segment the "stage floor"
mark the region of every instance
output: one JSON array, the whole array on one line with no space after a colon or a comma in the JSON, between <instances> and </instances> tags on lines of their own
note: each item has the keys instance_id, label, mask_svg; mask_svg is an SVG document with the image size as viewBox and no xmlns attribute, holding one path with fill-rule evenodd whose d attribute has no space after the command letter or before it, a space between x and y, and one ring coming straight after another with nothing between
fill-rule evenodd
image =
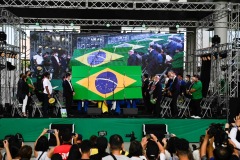
<instances>
[{"instance_id":1,"label":"stage floor","mask_svg":"<svg viewBox=\"0 0 240 160\"><path fill-rule=\"evenodd\" d=\"M131 138L129 138L124 135L134 132L137 140L141 140L142 134L143 124L167 124L169 133L173 133L179 137L187 139L190 142L198 142L200 135L205 134L205 131L211 123L219 123L224 124L228 121L225 119L175 119L153 118L143 118L145 117L138 118L134 117L128 118L122 118L114 116L115 118L112 117L108 118L0 118L0 126L1 130L0 135L0 139L3 139L5 135L11 134L22 133L25 141L28 142L34 142L40 134L44 128L49 128L49 124L74 124L75 128L75 133L83 134L83 139L88 139L92 135L97 135L99 131L107 131L107 139L113 134L120 134L123 138L125 142L129 142Z\"/></svg>"}]
</instances>

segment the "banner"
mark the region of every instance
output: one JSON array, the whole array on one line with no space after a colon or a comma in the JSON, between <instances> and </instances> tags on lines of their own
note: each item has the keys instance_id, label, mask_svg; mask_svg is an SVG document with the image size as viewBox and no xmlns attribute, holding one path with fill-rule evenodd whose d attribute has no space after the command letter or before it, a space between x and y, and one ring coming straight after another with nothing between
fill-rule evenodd
<instances>
[{"instance_id":1,"label":"banner","mask_svg":"<svg viewBox=\"0 0 240 160\"><path fill-rule=\"evenodd\" d=\"M91 100L112 100L133 99L137 99L142 98L141 87L141 68L138 66L120 66L98 67L76 66L72 66L72 83L76 93L74 97L75 100L82 100L86 99Z\"/></svg>"}]
</instances>

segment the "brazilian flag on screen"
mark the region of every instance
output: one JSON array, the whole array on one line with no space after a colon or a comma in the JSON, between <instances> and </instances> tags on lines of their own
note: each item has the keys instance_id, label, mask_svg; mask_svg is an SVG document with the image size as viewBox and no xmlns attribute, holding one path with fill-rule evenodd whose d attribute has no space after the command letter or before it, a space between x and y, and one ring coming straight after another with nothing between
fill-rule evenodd
<instances>
[{"instance_id":1,"label":"brazilian flag on screen","mask_svg":"<svg viewBox=\"0 0 240 160\"><path fill-rule=\"evenodd\" d=\"M76 66L72 66L72 83L76 93L74 97L75 100L82 100L86 99L93 100L112 100L133 99L137 99L142 98L141 89L141 70L140 66L120 66L98 67Z\"/></svg>"},{"instance_id":2,"label":"brazilian flag on screen","mask_svg":"<svg viewBox=\"0 0 240 160\"><path fill-rule=\"evenodd\" d=\"M107 66L122 66L127 64L128 55L128 51L131 50L131 47L126 47L122 48L112 48L92 49L78 49L74 50L73 56L70 63L72 67L73 66L80 66L97 67L102 66L100 67Z\"/></svg>"}]
</instances>

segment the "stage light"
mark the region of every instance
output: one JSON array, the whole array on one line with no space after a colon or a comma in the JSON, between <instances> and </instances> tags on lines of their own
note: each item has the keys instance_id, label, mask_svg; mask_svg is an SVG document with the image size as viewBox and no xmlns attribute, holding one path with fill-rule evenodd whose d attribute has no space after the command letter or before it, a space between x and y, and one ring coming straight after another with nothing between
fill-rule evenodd
<instances>
[{"instance_id":1,"label":"stage light","mask_svg":"<svg viewBox=\"0 0 240 160\"><path fill-rule=\"evenodd\" d=\"M177 28L181 27L177 24L176 27Z\"/></svg>"},{"instance_id":2,"label":"stage light","mask_svg":"<svg viewBox=\"0 0 240 160\"><path fill-rule=\"evenodd\" d=\"M110 24L108 23L107 22L106 27L110 27Z\"/></svg>"},{"instance_id":3,"label":"stage light","mask_svg":"<svg viewBox=\"0 0 240 160\"><path fill-rule=\"evenodd\" d=\"M214 52L213 55L214 60L216 60L218 57L218 52Z\"/></svg>"},{"instance_id":4,"label":"stage light","mask_svg":"<svg viewBox=\"0 0 240 160\"><path fill-rule=\"evenodd\" d=\"M61 48L58 48L58 50L61 50Z\"/></svg>"},{"instance_id":5,"label":"stage light","mask_svg":"<svg viewBox=\"0 0 240 160\"><path fill-rule=\"evenodd\" d=\"M35 24L36 26L40 26L40 25L37 21Z\"/></svg>"},{"instance_id":6,"label":"stage light","mask_svg":"<svg viewBox=\"0 0 240 160\"><path fill-rule=\"evenodd\" d=\"M74 25L74 23L69 24L73 27Z\"/></svg>"},{"instance_id":7,"label":"stage light","mask_svg":"<svg viewBox=\"0 0 240 160\"><path fill-rule=\"evenodd\" d=\"M144 24L142 24L142 28L145 28L147 26Z\"/></svg>"},{"instance_id":8,"label":"stage light","mask_svg":"<svg viewBox=\"0 0 240 160\"><path fill-rule=\"evenodd\" d=\"M2 42L6 41L7 37L8 36L4 33L6 32L1 31L0 34L0 41Z\"/></svg>"},{"instance_id":9,"label":"stage light","mask_svg":"<svg viewBox=\"0 0 240 160\"><path fill-rule=\"evenodd\" d=\"M42 48L41 44L39 47L40 48Z\"/></svg>"},{"instance_id":10,"label":"stage light","mask_svg":"<svg viewBox=\"0 0 240 160\"><path fill-rule=\"evenodd\" d=\"M227 49L226 51L225 49L224 51L222 51L219 53L219 57L222 59L227 57L228 53Z\"/></svg>"},{"instance_id":11,"label":"stage light","mask_svg":"<svg viewBox=\"0 0 240 160\"><path fill-rule=\"evenodd\" d=\"M45 46L46 50L48 47L49 46Z\"/></svg>"},{"instance_id":12,"label":"stage light","mask_svg":"<svg viewBox=\"0 0 240 160\"><path fill-rule=\"evenodd\" d=\"M211 38L213 46L217 47L217 45L221 43L221 40L219 36L218 35L214 35L214 37L212 37L212 40Z\"/></svg>"},{"instance_id":13,"label":"stage light","mask_svg":"<svg viewBox=\"0 0 240 160\"><path fill-rule=\"evenodd\" d=\"M227 70L228 66L229 65L222 65L221 67L221 71L223 71Z\"/></svg>"}]
</instances>

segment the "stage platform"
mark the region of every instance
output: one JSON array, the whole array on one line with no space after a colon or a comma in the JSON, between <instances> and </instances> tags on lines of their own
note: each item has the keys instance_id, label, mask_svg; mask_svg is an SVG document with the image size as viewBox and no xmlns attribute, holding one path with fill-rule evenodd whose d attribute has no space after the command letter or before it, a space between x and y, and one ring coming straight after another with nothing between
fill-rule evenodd
<instances>
[{"instance_id":1,"label":"stage platform","mask_svg":"<svg viewBox=\"0 0 240 160\"><path fill-rule=\"evenodd\" d=\"M123 137L125 142L129 142L130 138L125 137L125 135L134 132L137 140L141 140L143 124L167 124L169 133L175 133L178 137L187 139L190 142L199 142L199 135L205 134L205 131L211 123L226 123L227 119L174 119L152 118L137 118L131 117L133 118L0 118L0 128L1 130L0 135L0 139L3 139L5 135L18 133L22 133L25 141L28 142L34 142L40 134L44 128L49 128L50 123L57 124L75 124L75 132L83 135L83 139L88 139L92 135L97 135L99 131L107 131L107 138L113 134L119 134Z\"/></svg>"}]
</instances>

